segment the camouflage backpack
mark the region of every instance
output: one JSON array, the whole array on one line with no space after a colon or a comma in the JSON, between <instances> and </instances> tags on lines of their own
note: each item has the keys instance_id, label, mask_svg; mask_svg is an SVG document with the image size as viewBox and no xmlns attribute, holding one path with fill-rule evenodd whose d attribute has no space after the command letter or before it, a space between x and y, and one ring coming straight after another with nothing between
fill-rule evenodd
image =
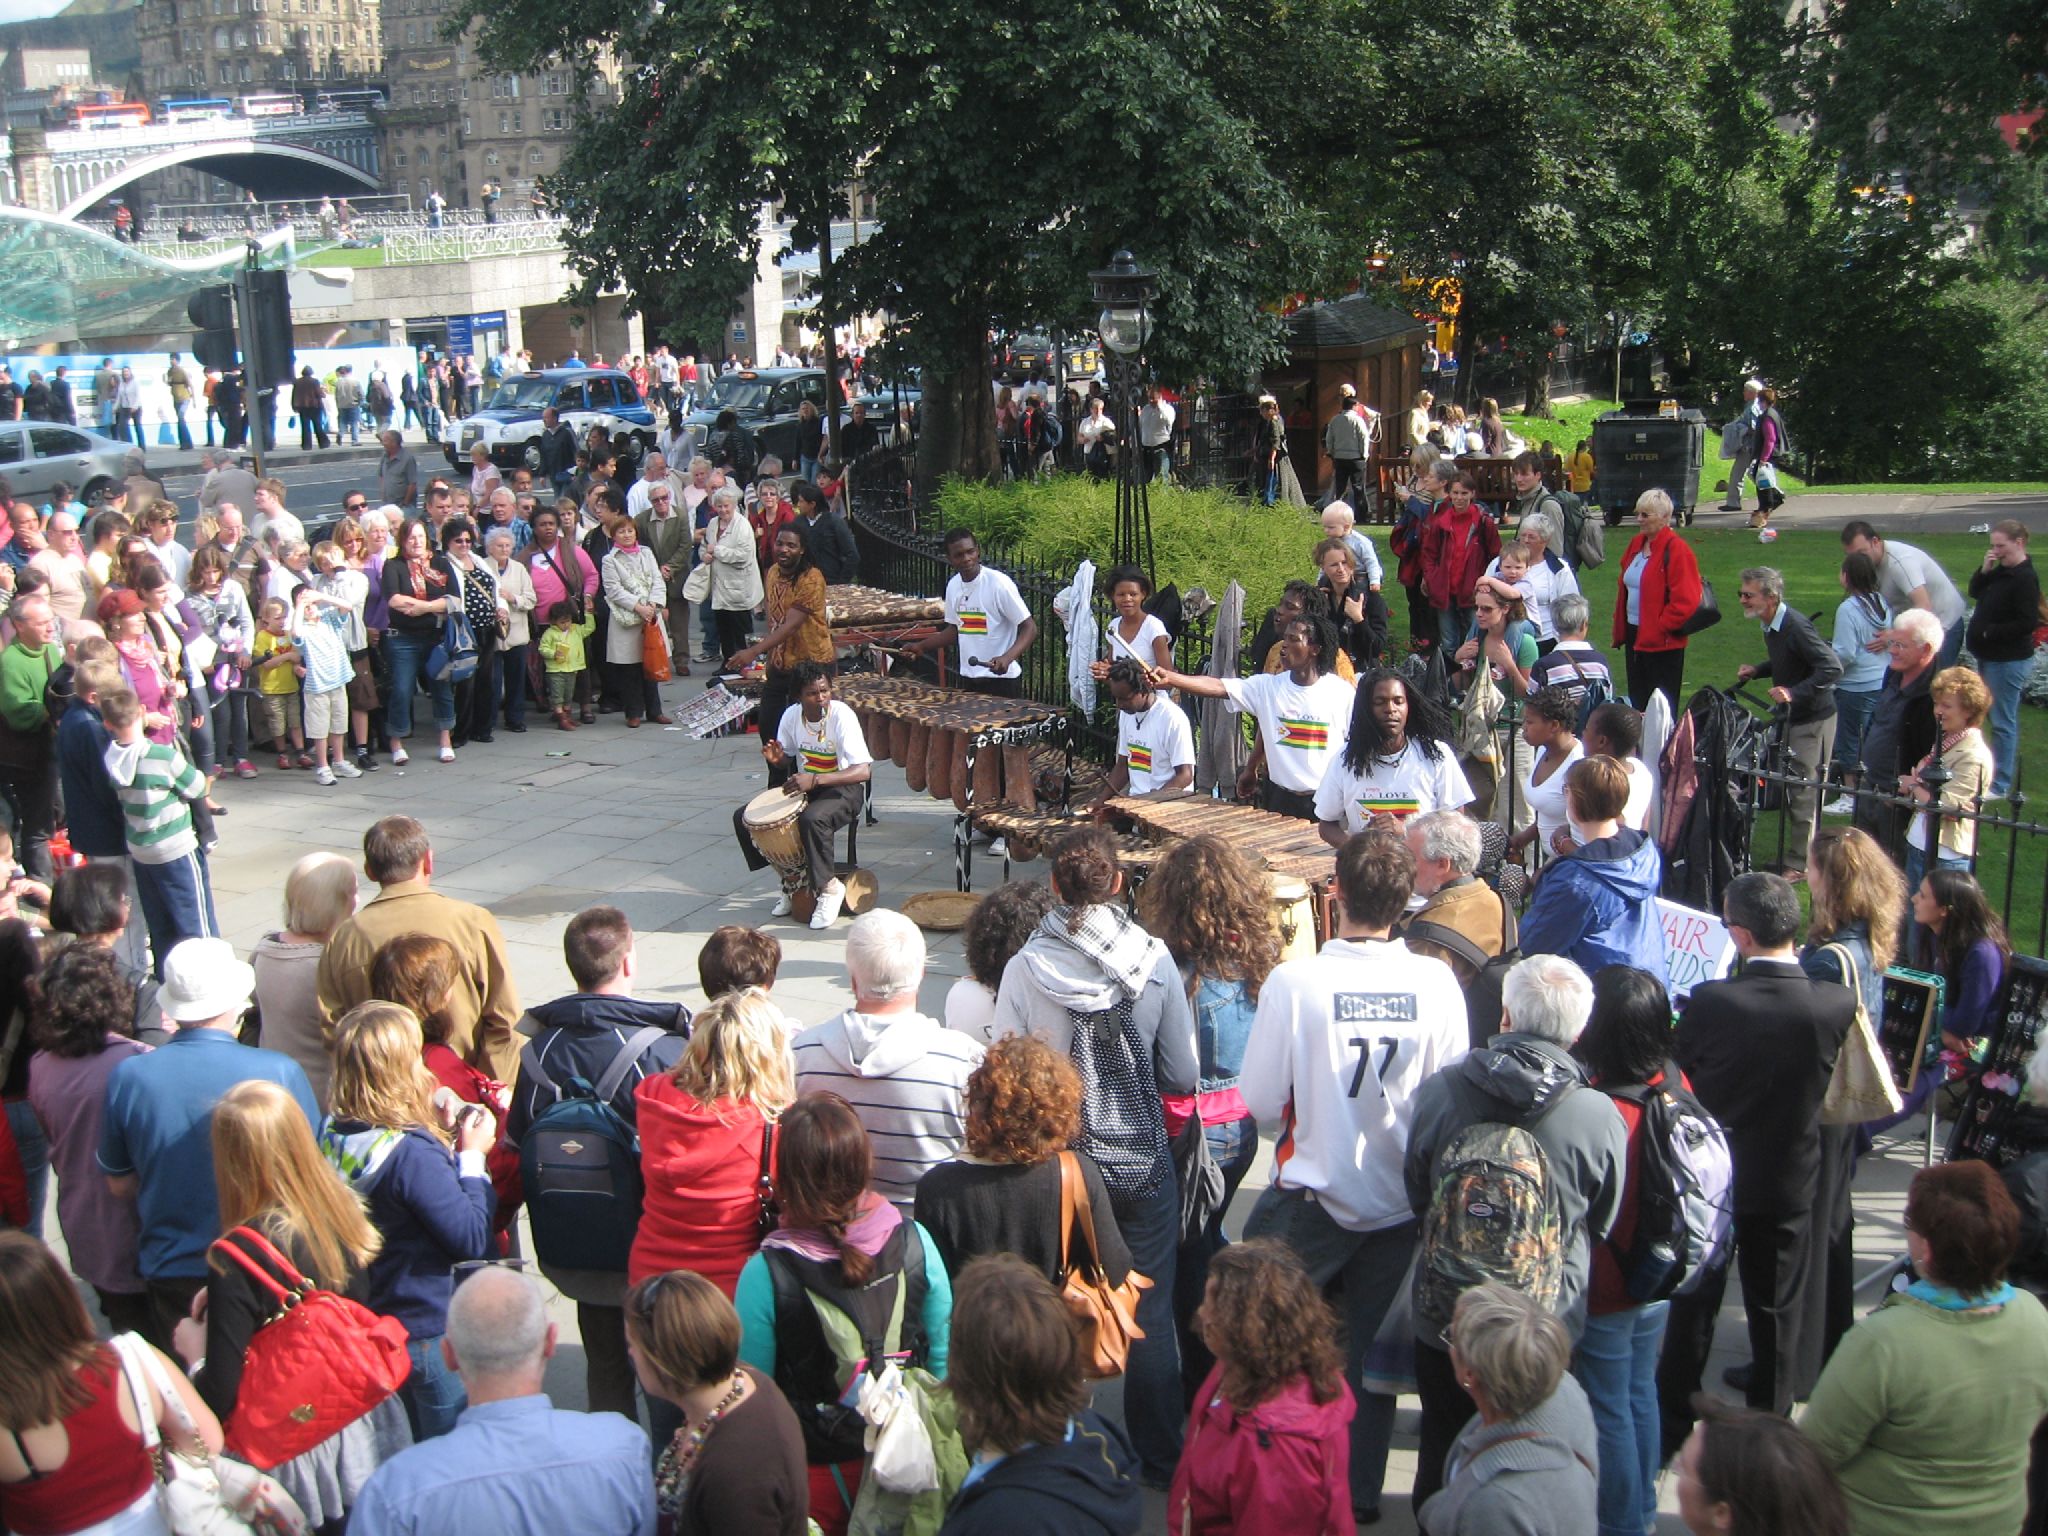
<instances>
[{"instance_id":1,"label":"camouflage backpack","mask_svg":"<svg viewBox=\"0 0 2048 1536\"><path fill-rule=\"evenodd\" d=\"M1488 1281L1498 1281L1554 1311L1561 1295L1567 1252L1562 1212L1546 1153L1527 1125L1479 1119L1454 1135L1437 1157L1433 1196L1424 1220L1415 1270L1413 1308L1418 1338L1433 1342L1448 1328L1457 1299L1464 1291ZM1574 1089L1568 1088L1544 1105L1545 1113Z\"/></svg>"}]
</instances>

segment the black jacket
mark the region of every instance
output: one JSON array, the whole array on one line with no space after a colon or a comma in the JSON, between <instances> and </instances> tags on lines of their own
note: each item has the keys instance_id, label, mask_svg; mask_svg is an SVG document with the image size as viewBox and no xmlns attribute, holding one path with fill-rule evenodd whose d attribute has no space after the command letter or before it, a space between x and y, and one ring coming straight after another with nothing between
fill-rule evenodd
<instances>
[{"instance_id":1,"label":"black jacket","mask_svg":"<svg viewBox=\"0 0 2048 1536\"><path fill-rule=\"evenodd\" d=\"M1733 1160L1733 1202L1736 1215L1782 1215L1809 1208L1816 1198L1821 1159L1819 1109L1840 1049L1854 1018L1857 1000L1845 987L1812 981L1795 962L1755 960L1733 979L1703 983L1693 990L1674 1036L1674 1054L1703 1106L1724 1124Z\"/></svg>"},{"instance_id":2,"label":"black jacket","mask_svg":"<svg viewBox=\"0 0 2048 1536\"><path fill-rule=\"evenodd\" d=\"M679 1060L689 1036L691 1016L688 1008L675 1003L591 993L577 993L537 1006L520 1022L522 1031L531 1029L531 1043L545 1073L558 1087L578 1075L595 1085L633 1034L651 1025L671 1032L666 1037L652 1042L635 1061L609 1102L629 1125L636 1124L635 1088L643 1078L669 1070ZM523 1139L535 1116L555 1100L529 1078L522 1060L505 1125L505 1138L515 1146Z\"/></svg>"},{"instance_id":3,"label":"black jacket","mask_svg":"<svg viewBox=\"0 0 2048 1536\"><path fill-rule=\"evenodd\" d=\"M576 462L577 443L575 433L568 426L559 424L551 431L543 430L539 440L540 472L543 478L551 482L560 474L573 470Z\"/></svg>"},{"instance_id":4,"label":"black jacket","mask_svg":"<svg viewBox=\"0 0 2048 1536\"><path fill-rule=\"evenodd\" d=\"M1030 1446L1000 1461L958 1493L938 1536L1127 1536L1138 1531L1143 1513L1142 1498L1133 1476L1134 1459L1123 1432L1088 1409L1075 1416L1069 1438L1062 1443Z\"/></svg>"},{"instance_id":5,"label":"black jacket","mask_svg":"<svg viewBox=\"0 0 2048 1536\"><path fill-rule=\"evenodd\" d=\"M812 559L829 585L853 583L858 580L859 554L856 543L846 519L829 510L823 510L815 520L799 516L794 525Z\"/></svg>"},{"instance_id":6,"label":"black jacket","mask_svg":"<svg viewBox=\"0 0 2048 1536\"><path fill-rule=\"evenodd\" d=\"M1896 793L1898 776L1925 757L1938 735L1929 690L1936 668L1931 662L1911 683L1900 685L1900 674L1888 668L1864 736L1861 756L1866 785L1873 790ZM1857 801L1855 822L1896 859L1903 859L1907 812L1865 796Z\"/></svg>"},{"instance_id":7,"label":"black jacket","mask_svg":"<svg viewBox=\"0 0 2048 1536\"><path fill-rule=\"evenodd\" d=\"M1835 714L1834 685L1843 670L1841 660L1830 644L1821 638L1811 620L1781 599L1782 618L1776 629L1764 629L1767 658L1756 675L1790 691L1790 720L1799 723L1828 718Z\"/></svg>"},{"instance_id":8,"label":"black jacket","mask_svg":"<svg viewBox=\"0 0 2048 1536\"><path fill-rule=\"evenodd\" d=\"M1973 572L1967 587L1976 606L1969 619L1966 634L1968 648L1978 661L2008 662L2030 659L2034 653L2034 632L2042 625L2040 579L2029 558L2012 567L1998 566Z\"/></svg>"}]
</instances>

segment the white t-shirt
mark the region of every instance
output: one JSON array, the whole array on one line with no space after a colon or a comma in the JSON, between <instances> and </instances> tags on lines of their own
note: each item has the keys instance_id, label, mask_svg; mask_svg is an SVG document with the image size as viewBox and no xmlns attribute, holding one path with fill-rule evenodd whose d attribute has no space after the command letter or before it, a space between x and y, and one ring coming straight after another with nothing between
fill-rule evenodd
<instances>
[{"instance_id":1,"label":"white t-shirt","mask_svg":"<svg viewBox=\"0 0 2048 1536\"><path fill-rule=\"evenodd\" d=\"M1514 584L1523 597L1528 616L1539 640L1555 640L1556 634L1552 613L1555 602L1562 596L1580 593L1581 589L1569 565L1561 563L1554 570L1545 559L1525 569L1524 575ZM1500 561L1496 556L1488 565L1484 574L1496 578L1500 577Z\"/></svg>"},{"instance_id":2,"label":"white t-shirt","mask_svg":"<svg viewBox=\"0 0 2048 1536\"><path fill-rule=\"evenodd\" d=\"M785 711L775 736L796 771L817 774L833 773L873 762L857 716L849 706L835 698L828 704L824 719L814 724L804 719L802 704L792 704Z\"/></svg>"},{"instance_id":3,"label":"white t-shirt","mask_svg":"<svg viewBox=\"0 0 2048 1536\"><path fill-rule=\"evenodd\" d=\"M1350 770L1340 755L1333 755L1316 794L1315 810L1318 820L1342 824L1347 835L1361 834L1372 815L1388 814L1404 820L1409 816L1465 806L1475 798L1452 750L1446 745L1432 762L1415 741L1409 740L1394 760L1374 760L1363 775Z\"/></svg>"},{"instance_id":4,"label":"white t-shirt","mask_svg":"<svg viewBox=\"0 0 2048 1536\"><path fill-rule=\"evenodd\" d=\"M1526 785L1526 801L1535 818L1540 862L1552 857L1552 838L1554 833L1569 826L1564 794L1566 780L1572 766L1585 756L1583 745L1575 742L1571 752L1541 783L1536 782L1532 773ZM1634 792L1634 781L1632 777L1631 796Z\"/></svg>"},{"instance_id":5,"label":"white t-shirt","mask_svg":"<svg viewBox=\"0 0 2048 1536\"><path fill-rule=\"evenodd\" d=\"M1119 710L1117 756L1129 764L1129 794L1145 794L1168 786L1178 768L1195 764L1193 733L1187 716L1177 703L1157 693L1152 706L1140 715ZM1192 778L1185 791L1193 792Z\"/></svg>"},{"instance_id":6,"label":"white t-shirt","mask_svg":"<svg viewBox=\"0 0 2048 1536\"><path fill-rule=\"evenodd\" d=\"M1284 963L1273 970L1262 988L1244 1059L1239 1088L1254 1118L1281 1131L1273 1181L1278 1188L1310 1190L1329 1218L1348 1231L1378 1231L1413 1219L1402 1171L1417 1094L1424 1080L1469 1054L1466 1001L1448 964L1410 952L1402 941L1333 939L1317 955Z\"/></svg>"},{"instance_id":7,"label":"white t-shirt","mask_svg":"<svg viewBox=\"0 0 2048 1536\"><path fill-rule=\"evenodd\" d=\"M1295 684L1286 671L1249 677L1221 679L1230 709L1253 715L1260 728L1265 747L1268 777L1276 787L1311 795L1319 789L1329 763L1340 757L1346 744L1355 695L1354 686L1330 672L1305 688Z\"/></svg>"},{"instance_id":8,"label":"white t-shirt","mask_svg":"<svg viewBox=\"0 0 2048 1536\"><path fill-rule=\"evenodd\" d=\"M966 1034L984 1044L994 1044L996 993L972 976L963 976L954 983L947 993L944 1004L944 1023L947 1028Z\"/></svg>"},{"instance_id":9,"label":"white t-shirt","mask_svg":"<svg viewBox=\"0 0 2048 1536\"><path fill-rule=\"evenodd\" d=\"M956 574L949 579L944 602L944 619L958 630L959 668L964 678L1020 677L1022 668L1013 661L1004 672L995 673L982 666L968 666L969 660L980 662L1007 652L1015 643L1019 628L1030 612L1014 582L1005 574L985 564L971 583Z\"/></svg>"},{"instance_id":10,"label":"white t-shirt","mask_svg":"<svg viewBox=\"0 0 2048 1536\"><path fill-rule=\"evenodd\" d=\"M1114 434L1116 422L1106 413L1100 416L1089 415L1083 418L1076 428L1077 441L1084 447L1092 446L1104 436Z\"/></svg>"},{"instance_id":11,"label":"white t-shirt","mask_svg":"<svg viewBox=\"0 0 2048 1536\"><path fill-rule=\"evenodd\" d=\"M1123 641L1120 617L1112 617L1104 629L1104 646L1107 654L1106 659L1113 661L1133 655L1146 667L1159 665L1154 648L1155 639L1171 639L1163 624L1155 615L1147 614L1143 617L1136 640ZM1109 638L1113 632L1115 639Z\"/></svg>"},{"instance_id":12,"label":"white t-shirt","mask_svg":"<svg viewBox=\"0 0 2048 1536\"><path fill-rule=\"evenodd\" d=\"M1636 757L1622 759L1629 775L1629 789L1621 820L1625 827L1638 831L1646 830L1652 792L1652 774L1646 764Z\"/></svg>"},{"instance_id":13,"label":"white t-shirt","mask_svg":"<svg viewBox=\"0 0 2048 1536\"><path fill-rule=\"evenodd\" d=\"M1885 544L1885 559L1878 571L1879 590L1896 613L1903 613L1911 604L1911 592L1925 586L1932 609L1946 633L1953 630L1967 616L1964 600L1947 574L1933 558L1918 547L1888 539Z\"/></svg>"}]
</instances>

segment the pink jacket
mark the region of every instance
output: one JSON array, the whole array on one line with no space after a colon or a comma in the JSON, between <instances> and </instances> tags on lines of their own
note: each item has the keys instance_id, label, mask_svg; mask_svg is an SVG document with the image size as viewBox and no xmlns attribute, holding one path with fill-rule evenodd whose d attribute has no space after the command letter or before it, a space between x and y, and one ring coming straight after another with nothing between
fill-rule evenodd
<instances>
[{"instance_id":1,"label":"pink jacket","mask_svg":"<svg viewBox=\"0 0 2048 1536\"><path fill-rule=\"evenodd\" d=\"M1219 1364L1202 1384L1187 1426L1184 1450L1170 1489L1168 1530L1198 1536L1352 1536L1355 1526L1351 1508L1348 1428L1356 1409L1348 1384L1333 1401L1317 1404L1305 1379L1299 1379L1249 1412L1239 1413L1221 1397Z\"/></svg>"}]
</instances>

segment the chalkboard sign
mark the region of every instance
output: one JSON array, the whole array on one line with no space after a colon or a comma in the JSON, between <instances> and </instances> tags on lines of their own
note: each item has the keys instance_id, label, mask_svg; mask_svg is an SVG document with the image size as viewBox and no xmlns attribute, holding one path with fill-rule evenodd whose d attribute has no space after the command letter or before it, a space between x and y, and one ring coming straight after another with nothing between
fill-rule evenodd
<instances>
[{"instance_id":1,"label":"chalkboard sign","mask_svg":"<svg viewBox=\"0 0 2048 1536\"><path fill-rule=\"evenodd\" d=\"M1895 1085L1902 1096L1910 1095L1925 1058L1926 1045L1938 1027L1945 994L1944 978L1931 973L1896 966L1884 974L1881 1003L1882 1016L1875 1023L1881 1048L1890 1066Z\"/></svg>"},{"instance_id":2,"label":"chalkboard sign","mask_svg":"<svg viewBox=\"0 0 2048 1536\"><path fill-rule=\"evenodd\" d=\"M1980 1077L1972 1084L1947 1147L1949 1161L1975 1157L2002 1166L2031 1148L2027 1139L2015 1134L2020 1120L2039 1120L2040 1114L2020 1104L2021 1077L2038 1041L2048 1029L2048 961L2016 955L2009 961Z\"/></svg>"}]
</instances>

